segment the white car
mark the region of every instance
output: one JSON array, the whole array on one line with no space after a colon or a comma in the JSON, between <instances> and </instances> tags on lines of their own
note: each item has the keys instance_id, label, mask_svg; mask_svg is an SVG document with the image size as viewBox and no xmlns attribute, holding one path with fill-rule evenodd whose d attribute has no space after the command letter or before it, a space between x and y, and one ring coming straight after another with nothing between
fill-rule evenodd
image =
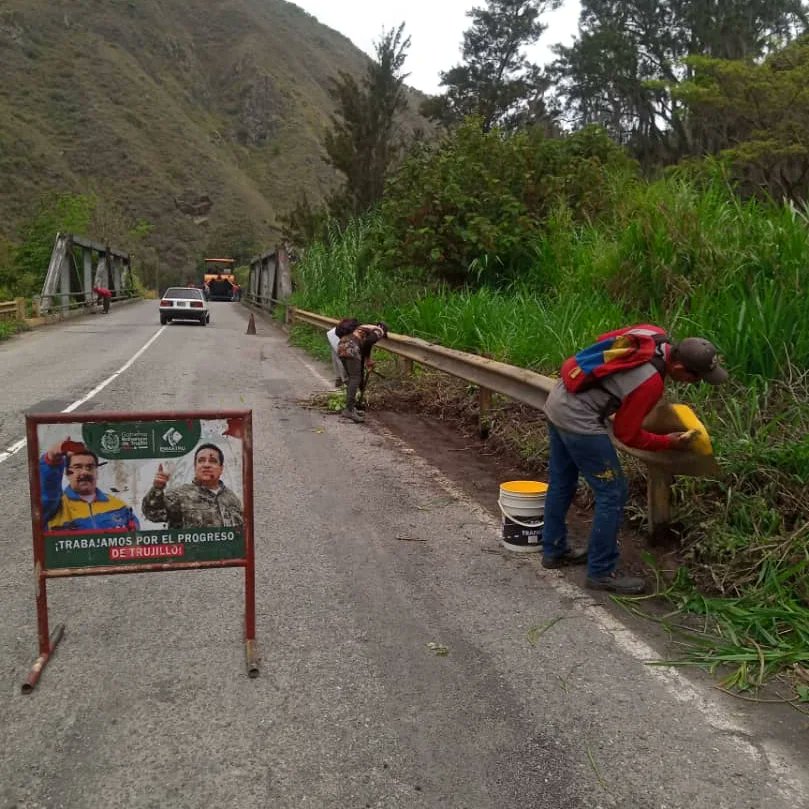
<instances>
[{"instance_id":1,"label":"white car","mask_svg":"<svg viewBox=\"0 0 809 809\"><path fill-rule=\"evenodd\" d=\"M159 302L160 322L163 326L172 320L195 320L203 326L210 322L210 314L207 300L201 290L191 287L172 287L165 291Z\"/></svg>"}]
</instances>

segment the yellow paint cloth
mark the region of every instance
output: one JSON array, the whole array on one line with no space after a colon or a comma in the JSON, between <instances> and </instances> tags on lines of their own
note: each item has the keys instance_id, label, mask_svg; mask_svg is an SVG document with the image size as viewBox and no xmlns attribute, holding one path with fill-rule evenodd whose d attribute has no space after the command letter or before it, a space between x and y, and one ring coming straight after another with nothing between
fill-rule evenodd
<instances>
[{"instance_id":1,"label":"yellow paint cloth","mask_svg":"<svg viewBox=\"0 0 809 809\"><path fill-rule=\"evenodd\" d=\"M685 431L695 431L695 435L690 444L690 449L696 453L702 455L713 455L712 444L706 428L689 405L679 404L673 404L671 407L682 426Z\"/></svg>"}]
</instances>

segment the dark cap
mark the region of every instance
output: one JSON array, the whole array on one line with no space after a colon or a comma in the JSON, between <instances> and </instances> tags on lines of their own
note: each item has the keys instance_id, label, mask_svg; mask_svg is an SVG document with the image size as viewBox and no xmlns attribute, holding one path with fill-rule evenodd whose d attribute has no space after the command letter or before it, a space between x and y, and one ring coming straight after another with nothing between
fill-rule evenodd
<instances>
[{"instance_id":1,"label":"dark cap","mask_svg":"<svg viewBox=\"0 0 809 809\"><path fill-rule=\"evenodd\" d=\"M719 385L728 379L728 373L719 363L718 351L714 345L706 339L695 337L688 337L679 342L676 347L675 360L679 361L691 373L712 385Z\"/></svg>"}]
</instances>

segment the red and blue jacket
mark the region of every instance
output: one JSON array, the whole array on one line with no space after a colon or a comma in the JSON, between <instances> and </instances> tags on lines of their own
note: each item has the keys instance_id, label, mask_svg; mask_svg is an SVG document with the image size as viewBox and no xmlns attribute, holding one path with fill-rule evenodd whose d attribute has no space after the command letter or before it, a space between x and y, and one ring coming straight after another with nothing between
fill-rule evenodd
<instances>
[{"instance_id":1,"label":"red and blue jacket","mask_svg":"<svg viewBox=\"0 0 809 809\"><path fill-rule=\"evenodd\" d=\"M43 526L46 531L87 531L136 530L140 527L138 519L132 508L115 496L106 494L96 487L94 502L86 502L70 487L61 488L66 462L62 460L55 464L49 463L43 453L39 463L42 508L43 512Z\"/></svg>"}]
</instances>

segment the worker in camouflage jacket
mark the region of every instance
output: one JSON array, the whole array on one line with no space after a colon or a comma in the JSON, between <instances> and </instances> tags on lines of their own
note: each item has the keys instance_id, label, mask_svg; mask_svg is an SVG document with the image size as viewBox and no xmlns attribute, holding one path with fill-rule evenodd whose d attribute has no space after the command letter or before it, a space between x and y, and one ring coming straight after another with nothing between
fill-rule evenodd
<instances>
[{"instance_id":1,"label":"worker in camouflage jacket","mask_svg":"<svg viewBox=\"0 0 809 809\"><path fill-rule=\"evenodd\" d=\"M143 498L142 505L143 514L151 521L166 523L169 529L216 527L243 527L243 506L238 496L220 481L225 459L222 450L214 444L203 444L195 451L194 462L195 476L193 482L167 489L170 475L160 463L152 486Z\"/></svg>"},{"instance_id":2,"label":"worker in camouflage jacket","mask_svg":"<svg viewBox=\"0 0 809 809\"><path fill-rule=\"evenodd\" d=\"M356 398L359 391L364 392L368 372L375 366L370 354L374 345L388 335L388 327L383 321L376 324L359 325L353 331L345 333L340 337L337 347L337 354L343 364L347 378L346 406L340 415L357 423L362 423L365 419L356 409Z\"/></svg>"}]
</instances>

